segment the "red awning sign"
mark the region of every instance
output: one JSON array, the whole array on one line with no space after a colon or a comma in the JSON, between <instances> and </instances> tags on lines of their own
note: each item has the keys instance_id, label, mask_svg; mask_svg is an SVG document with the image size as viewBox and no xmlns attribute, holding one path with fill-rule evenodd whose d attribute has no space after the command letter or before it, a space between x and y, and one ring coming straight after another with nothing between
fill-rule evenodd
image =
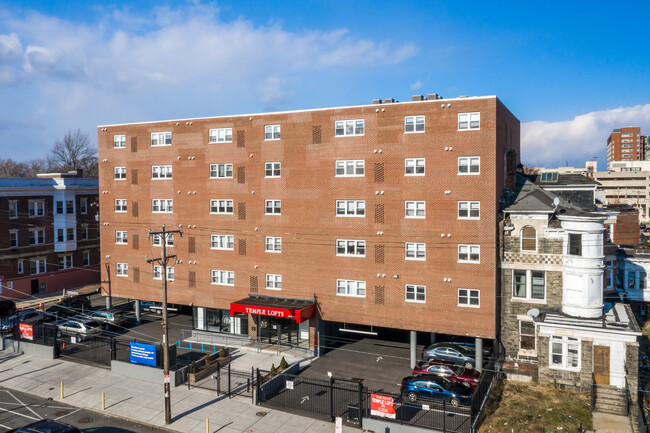
<instances>
[{"instance_id":1,"label":"red awning sign","mask_svg":"<svg viewBox=\"0 0 650 433\"><path fill-rule=\"evenodd\" d=\"M301 323L313 316L315 309L315 304L302 309L290 309L261 306L255 306L240 304L235 302L230 304L230 315L233 316L238 313L252 314L257 315L288 319L295 319L297 323Z\"/></svg>"}]
</instances>

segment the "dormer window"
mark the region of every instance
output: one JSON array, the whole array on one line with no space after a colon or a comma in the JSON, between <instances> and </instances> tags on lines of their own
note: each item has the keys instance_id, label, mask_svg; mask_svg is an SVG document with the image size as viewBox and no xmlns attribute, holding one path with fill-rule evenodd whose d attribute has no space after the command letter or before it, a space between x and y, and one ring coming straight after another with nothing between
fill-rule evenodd
<instances>
[{"instance_id":1,"label":"dormer window","mask_svg":"<svg viewBox=\"0 0 650 433\"><path fill-rule=\"evenodd\" d=\"M531 226L524 226L521 231L521 251L531 251L533 252L537 250L537 245L536 230Z\"/></svg>"},{"instance_id":2,"label":"dormer window","mask_svg":"<svg viewBox=\"0 0 650 433\"><path fill-rule=\"evenodd\" d=\"M582 256L582 234L569 234L569 238L568 253L569 255L573 255Z\"/></svg>"}]
</instances>

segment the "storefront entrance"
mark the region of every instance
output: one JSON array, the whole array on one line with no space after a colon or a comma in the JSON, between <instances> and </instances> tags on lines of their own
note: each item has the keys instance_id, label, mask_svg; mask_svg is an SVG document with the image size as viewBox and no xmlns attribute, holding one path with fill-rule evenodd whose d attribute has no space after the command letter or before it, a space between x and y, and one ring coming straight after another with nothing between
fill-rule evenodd
<instances>
[{"instance_id":1,"label":"storefront entrance","mask_svg":"<svg viewBox=\"0 0 650 433\"><path fill-rule=\"evenodd\" d=\"M259 331L258 336L263 343L276 344L279 342L284 343L288 343L298 345L299 343L300 337L297 323L291 319L281 319L259 316Z\"/></svg>"}]
</instances>

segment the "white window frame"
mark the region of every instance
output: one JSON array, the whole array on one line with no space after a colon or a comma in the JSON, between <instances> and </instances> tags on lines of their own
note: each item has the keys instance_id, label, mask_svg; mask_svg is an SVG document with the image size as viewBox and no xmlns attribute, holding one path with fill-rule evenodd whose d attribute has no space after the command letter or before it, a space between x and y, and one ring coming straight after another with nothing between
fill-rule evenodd
<instances>
[{"instance_id":1,"label":"white window frame","mask_svg":"<svg viewBox=\"0 0 650 433\"><path fill-rule=\"evenodd\" d=\"M410 284L405 284L405 302L420 303L426 303L426 286L422 285ZM423 299L418 299L420 297Z\"/></svg>"},{"instance_id":2,"label":"white window frame","mask_svg":"<svg viewBox=\"0 0 650 433\"><path fill-rule=\"evenodd\" d=\"M76 231L75 227L67 227L66 230L66 241L68 242L75 241L76 239Z\"/></svg>"},{"instance_id":3,"label":"white window frame","mask_svg":"<svg viewBox=\"0 0 650 433\"><path fill-rule=\"evenodd\" d=\"M480 112L470 112L468 113L458 113L458 131L480 130ZM461 127L464 122L468 125L465 127ZM473 125L474 123L478 123L477 125Z\"/></svg>"},{"instance_id":4,"label":"white window frame","mask_svg":"<svg viewBox=\"0 0 650 433\"><path fill-rule=\"evenodd\" d=\"M365 177L365 160L335 160L335 177ZM360 168L364 173L358 174L357 172ZM347 173L350 168L353 173ZM342 170L342 173L339 173L339 170Z\"/></svg>"},{"instance_id":5,"label":"white window frame","mask_svg":"<svg viewBox=\"0 0 650 433\"><path fill-rule=\"evenodd\" d=\"M265 178L280 178L281 176L281 162L265 162Z\"/></svg>"},{"instance_id":6,"label":"white window frame","mask_svg":"<svg viewBox=\"0 0 650 433\"><path fill-rule=\"evenodd\" d=\"M65 200L66 210L66 214L74 214L75 212L75 204L74 200Z\"/></svg>"},{"instance_id":7,"label":"white window frame","mask_svg":"<svg viewBox=\"0 0 650 433\"><path fill-rule=\"evenodd\" d=\"M282 251L282 238L278 237L266 236L265 241L265 252L272 253L281 253Z\"/></svg>"},{"instance_id":8,"label":"white window frame","mask_svg":"<svg viewBox=\"0 0 650 433\"><path fill-rule=\"evenodd\" d=\"M44 244L45 242L45 229L43 228L37 228L33 229L29 229L30 237L29 244L27 245L37 245ZM33 232L34 239L34 243L31 242L32 234Z\"/></svg>"},{"instance_id":9,"label":"white window frame","mask_svg":"<svg viewBox=\"0 0 650 433\"><path fill-rule=\"evenodd\" d=\"M458 244L458 263L465 263L480 264L480 245L468 244ZM461 250L464 246L467 248L467 259L461 259ZM473 253L473 250L478 250L478 260L470 260Z\"/></svg>"},{"instance_id":10,"label":"white window frame","mask_svg":"<svg viewBox=\"0 0 650 433\"><path fill-rule=\"evenodd\" d=\"M280 274L266 274L266 278L265 289L268 290L272 290L281 291L282 289L282 275Z\"/></svg>"},{"instance_id":11,"label":"white window frame","mask_svg":"<svg viewBox=\"0 0 650 433\"><path fill-rule=\"evenodd\" d=\"M88 224L84 224L82 225L81 226L81 240L87 240L89 237L89 233Z\"/></svg>"},{"instance_id":12,"label":"white window frame","mask_svg":"<svg viewBox=\"0 0 650 433\"><path fill-rule=\"evenodd\" d=\"M274 124L272 125L265 125L265 141L276 141L281 139L281 126L278 124Z\"/></svg>"},{"instance_id":13,"label":"white window frame","mask_svg":"<svg viewBox=\"0 0 650 433\"><path fill-rule=\"evenodd\" d=\"M128 263L116 263L116 276L121 277L128 277Z\"/></svg>"},{"instance_id":14,"label":"white window frame","mask_svg":"<svg viewBox=\"0 0 650 433\"><path fill-rule=\"evenodd\" d=\"M546 272L542 270L520 269L512 269L511 277L512 281L511 294L511 299L514 301L523 301L537 303L546 303L547 287L547 279ZM544 280L544 294L543 298L532 298L533 278L533 273L538 273L541 272ZM515 278L515 274L525 272L525 296L515 296L515 286L517 283Z\"/></svg>"},{"instance_id":15,"label":"white window frame","mask_svg":"<svg viewBox=\"0 0 650 433\"><path fill-rule=\"evenodd\" d=\"M173 213L173 199L152 199L152 213Z\"/></svg>"},{"instance_id":16,"label":"white window frame","mask_svg":"<svg viewBox=\"0 0 650 433\"><path fill-rule=\"evenodd\" d=\"M11 229L10 231L9 229L10 248L15 248L19 247L18 229Z\"/></svg>"},{"instance_id":17,"label":"white window frame","mask_svg":"<svg viewBox=\"0 0 650 433\"><path fill-rule=\"evenodd\" d=\"M165 236L165 240L166 247L173 247L174 245L174 233L167 233ZM152 239L152 246L161 246L161 240L162 236L159 234L152 234L151 241Z\"/></svg>"},{"instance_id":18,"label":"white window frame","mask_svg":"<svg viewBox=\"0 0 650 433\"><path fill-rule=\"evenodd\" d=\"M10 200L9 202L8 200L9 215L9 219L17 219L18 217L18 204L17 200Z\"/></svg>"},{"instance_id":19,"label":"white window frame","mask_svg":"<svg viewBox=\"0 0 650 433\"><path fill-rule=\"evenodd\" d=\"M126 213L127 211L127 199L115 199L114 204L114 212L117 213Z\"/></svg>"},{"instance_id":20,"label":"white window frame","mask_svg":"<svg viewBox=\"0 0 650 433\"><path fill-rule=\"evenodd\" d=\"M480 308L480 290L476 289L458 288L457 306L461 307L474 308ZM476 299L477 303L475 305L471 302Z\"/></svg>"},{"instance_id":21,"label":"white window frame","mask_svg":"<svg viewBox=\"0 0 650 433\"><path fill-rule=\"evenodd\" d=\"M532 353L536 352L537 347L536 334L537 329L533 320L519 320L518 328L519 332L518 334L519 346L519 351L527 353ZM533 337L533 349L527 349L522 347L522 336L529 337ZM522 333L522 323L533 324L533 335L528 334L524 335Z\"/></svg>"},{"instance_id":22,"label":"white window frame","mask_svg":"<svg viewBox=\"0 0 650 433\"><path fill-rule=\"evenodd\" d=\"M45 204L44 200L28 200L28 217L33 218L37 217L44 216L45 211L44 213Z\"/></svg>"},{"instance_id":23,"label":"white window frame","mask_svg":"<svg viewBox=\"0 0 650 433\"><path fill-rule=\"evenodd\" d=\"M210 199L210 214L219 214L230 215L234 214L234 201L231 199ZM230 211L227 210L230 209Z\"/></svg>"},{"instance_id":24,"label":"white window frame","mask_svg":"<svg viewBox=\"0 0 650 433\"><path fill-rule=\"evenodd\" d=\"M168 266L166 267L167 277L167 281L174 281L174 267L172 266Z\"/></svg>"},{"instance_id":25,"label":"white window frame","mask_svg":"<svg viewBox=\"0 0 650 433\"><path fill-rule=\"evenodd\" d=\"M24 259L23 261L22 259L17 261L17 273L19 274L23 274L24 272Z\"/></svg>"},{"instance_id":26,"label":"white window frame","mask_svg":"<svg viewBox=\"0 0 650 433\"><path fill-rule=\"evenodd\" d=\"M115 244L118 245L127 245L128 243L128 232L119 230L115 232Z\"/></svg>"},{"instance_id":27,"label":"white window frame","mask_svg":"<svg viewBox=\"0 0 650 433\"><path fill-rule=\"evenodd\" d=\"M340 239L336 239L336 256L355 257L366 257L366 240L356 240ZM349 253L348 251L350 247L355 251L353 253ZM339 251L342 246L344 253L339 252ZM356 252L362 250L363 254Z\"/></svg>"},{"instance_id":28,"label":"white window frame","mask_svg":"<svg viewBox=\"0 0 650 433\"><path fill-rule=\"evenodd\" d=\"M462 220L480 220L480 201L458 201L458 206L457 219ZM472 216L472 211L478 211L478 216ZM467 216L461 216L461 211L467 212ZM466 209L461 209L462 207L466 207Z\"/></svg>"},{"instance_id":29,"label":"white window frame","mask_svg":"<svg viewBox=\"0 0 650 433\"><path fill-rule=\"evenodd\" d=\"M88 251L83 251L83 266L90 266L91 263L90 258L90 252Z\"/></svg>"},{"instance_id":30,"label":"white window frame","mask_svg":"<svg viewBox=\"0 0 650 433\"><path fill-rule=\"evenodd\" d=\"M126 180L126 167L122 166L118 166L114 167L114 180Z\"/></svg>"},{"instance_id":31,"label":"white window frame","mask_svg":"<svg viewBox=\"0 0 650 433\"><path fill-rule=\"evenodd\" d=\"M426 243L410 242L405 242L405 260L424 261L426 260Z\"/></svg>"},{"instance_id":32,"label":"white window frame","mask_svg":"<svg viewBox=\"0 0 650 433\"><path fill-rule=\"evenodd\" d=\"M216 128L209 130L209 143L228 143L232 142L232 128Z\"/></svg>"},{"instance_id":33,"label":"white window frame","mask_svg":"<svg viewBox=\"0 0 650 433\"><path fill-rule=\"evenodd\" d=\"M234 235L211 234L210 245L210 249L217 250L234 250Z\"/></svg>"},{"instance_id":34,"label":"white window frame","mask_svg":"<svg viewBox=\"0 0 650 433\"><path fill-rule=\"evenodd\" d=\"M114 135L113 147L116 148L125 148L126 146L126 136L124 135Z\"/></svg>"},{"instance_id":35,"label":"white window frame","mask_svg":"<svg viewBox=\"0 0 650 433\"><path fill-rule=\"evenodd\" d=\"M405 116L404 121L404 134L419 133L425 133L425 115L414 115L412 116Z\"/></svg>"},{"instance_id":36,"label":"white window frame","mask_svg":"<svg viewBox=\"0 0 650 433\"><path fill-rule=\"evenodd\" d=\"M526 254L532 254L537 253L538 247L538 234L537 236L538 231L536 228L528 224L521 228L519 233L520 247L520 252ZM533 249L524 249L523 247L524 239L533 239L531 238L524 238L524 229L528 227L531 227L535 232L535 248Z\"/></svg>"},{"instance_id":37,"label":"white window frame","mask_svg":"<svg viewBox=\"0 0 650 433\"><path fill-rule=\"evenodd\" d=\"M366 298L366 281L356 280L337 279L337 284L336 295L339 296ZM358 293L363 292L363 295ZM343 292L340 292L342 288Z\"/></svg>"},{"instance_id":38,"label":"white window frame","mask_svg":"<svg viewBox=\"0 0 650 433\"><path fill-rule=\"evenodd\" d=\"M234 286L234 271L218 270L211 270L211 284L213 285ZM224 281L225 278L225 283Z\"/></svg>"},{"instance_id":39,"label":"white window frame","mask_svg":"<svg viewBox=\"0 0 650 433\"><path fill-rule=\"evenodd\" d=\"M457 175L480 175L480 156L468 156L466 157L458 157L458 170ZM472 172L471 170L473 166L478 167L478 171ZM467 167L466 172L461 172L461 167ZM472 164L473 161L478 161L478 164Z\"/></svg>"},{"instance_id":40,"label":"white window frame","mask_svg":"<svg viewBox=\"0 0 650 433\"><path fill-rule=\"evenodd\" d=\"M549 368L556 369L576 371L579 371L581 367L581 340L580 338L564 336L557 336L555 335L550 337L549 342ZM568 363L568 353L570 344L572 346L577 346L577 366L570 366ZM554 350L554 343L561 344L561 363L555 363L553 359Z\"/></svg>"},{"instance_id":41,"label":"white window frame","mask_svg":"<svg viewBox=\"0 0 650 433\"><path fill-rule=\"evenodd\" d=\"M365 200L336 200L336 217L348 217L365 218Z\"/></svg>"},{"instance_id":42,"label":"white window frame","mask_svg":"<svg viewBox=\"0 0 650 433\"><path fill-rule=\"evenodd\" d=\"M167 131L165 132L155 132L151 133L151 147L157 147L172 146L172 133Z\"/></svg>"},{"instance_id":43,"label":"white window frame","mask_svg":"<svg viewBox=\"0 0 650 433\"><path fill-rule=\"evenodd\" d=\"M172 169L172 165L153 165L152 168L152 180L161 180L172 179L173 174Z\"/></svg>"},{"instance_id":44,"label":"white window frame","mask_svg":"<svg viewBox=\"0 0 650 433\"><path fill-rule=\"evenodd\" d=\"M153 268L153 279L156 280L162 280L162 266L160 265L154 265Z\"/></svg>"},{"instance_id":45,"label":"white window frame","mask_svg":"<svg viewBox=\"0 0 650 433\"><path fill-rule=\"evenodd\" d=\"M405 201L405 218L410 219L426 219L426 201ZM408 215L410 211L413 215Z\"/></svg>"},{"instance_id":46,"label":"white window frame","mask_svg":"<svg viewBox=\"0 0 650 433\"><path fill-rule=\"evenodd\" d=\"M233 179L233 163L217 163L215 164L210 164L210 179Z\"/></svg>"},{"instance_id":47,"label":"white window frame","mask_svg":"<svg viewBox=\"0 0 650 433\"><path fill-rule=\"evenodd\" d=\"M349 120L343 120L335 121L335 137L361 136L365 135L365 119L351 119Z\"/></svg>"},{"instance_id":48,"label":"white window frame","mask_svg":"<svg viewBox=\"0 0 650 433\"><path fill-rule=\"evenodd\" d=\"M425 176L425 158L405 158L405 169L404 176ZM420 168L422 172L417 172Z\"/></svg>"},{"instance_id":49,"label":"white window frame","mask_svg":"<svg viewBox=\"0 0 650 433\"><path fill-rule=\"evenodd\" d=\"M273 199L267 199L269 200L265 200L265 215L281 215L281 200ZM268 212L270 208L271 212Z\"/></svg>"},{"instance_id":50,"label":"white window frame","mask_svg":"<svg viewBox=\"0 0 650 433\"><path fill-rule=\"evenodd\" d=\"M88 214L88 199L84 197L82 198L80 198L80 206L81 214Z\"/></svg>"},{"instance_id":51,"label":"white window frame","mask_svg":"<svg viewBox=\"0 0 650 433\"><path fill-rule=\"evenodd\" d=\"M44 257L36 257L31 259L30 260L30 275L35 275L45 273L47 272L47 265L46 258ZM33 261L36 265L35 266L35 272L32 272L31 264Z\"/></svg>"},{"instance_id":52,"label":"white window frame","mask_svg":"<svg viewBox=\"0 0 650 433\"><path fill-rule=\"evenodd\" d=\"M67 255L62 255L58 256L58 262L57 264L58 270L72 269L74 267L73 264L73 255L71 254L65 254Z\"/></svg>"}]
</instances>

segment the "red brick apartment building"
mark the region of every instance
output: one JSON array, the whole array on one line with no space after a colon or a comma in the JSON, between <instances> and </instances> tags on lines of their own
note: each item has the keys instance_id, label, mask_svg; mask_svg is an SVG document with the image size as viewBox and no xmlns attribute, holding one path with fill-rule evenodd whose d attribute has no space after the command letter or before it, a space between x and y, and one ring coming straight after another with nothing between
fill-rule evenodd
<instances>
[{"instance_id":1,"label":"red brick apartment building","mask_svg":"<svg viewBox=\"0 0 650 433\"><path fill-rule=\"evenodd\" d=\"M51 173L39 174L37 178L0 178L0 235L0 294L1 298L23 299L35 295L77 288L100 281L99 263L98 196L98 180L83 178L76 171L68 173Z\"/></svg>"},{"instance_id":2,"label":"red brick apartment building","mask_svg":"<svg viewBox=\"0 0 650 433\"><path fill-rule=\"evenodd\" d=\"M611 162L616 161L641 161L645 160L645 145L646 137L641 135L640 127L621 127L623 128L614 129L607 139L607 169L611 170Z\"/></svg>"},{"instance_id":3,"label":"red brick apartment building","mask_svg":"<svg viewBox=\"0 0 650 433\"><path fill-rule=\"evenodd\" d=\"M113 296L159 301L162 297L160 269L146 262L145 257L159 257L161 248L148 239L148 230L181 229L184 235L168 243L178 259L169 275L169 302L194 306L194 328L239 334L274 342L277 338L316 348L322 337L344 331L376 332L386 328L415 332L463 335L492 339L496 336L497 254L497 212L504 188L519 159L520 122L495 96L445 99L432 95L403 102L374 100L372 105L98 126L101 219L102 277Z\"/></svg>"}]
</instances>

